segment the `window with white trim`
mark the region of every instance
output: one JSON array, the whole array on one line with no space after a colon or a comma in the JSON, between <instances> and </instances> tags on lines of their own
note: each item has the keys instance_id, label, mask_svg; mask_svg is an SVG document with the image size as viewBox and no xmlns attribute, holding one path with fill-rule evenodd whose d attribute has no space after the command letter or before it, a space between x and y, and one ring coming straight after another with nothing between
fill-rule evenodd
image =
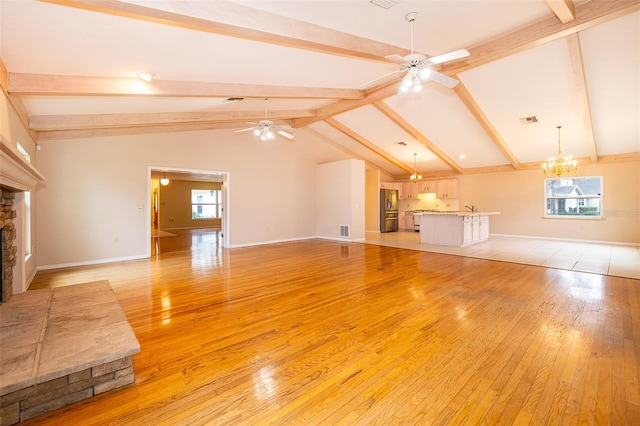
<instances>
[{"instance_id":1,"label":"window with white trim","mask_svg":"<svg viewBox=\"0 0 640 426\"><path fill-rule=\"evenodd\" d=\"M217 189L191 189L192 219L215 219L220 218L221 206L221 190Z\"/></svg>"},{"instance_id":2,"label":"window with white trim","mask_svg":"<svg viewBox=\"0 0 640 426\"><path fill-rule=\"evenodd\" d=\"M568 178L563 178L545 179L545 217L601 217L602 213L602 177L582 177Z\"/></svg>"}]
</instances>

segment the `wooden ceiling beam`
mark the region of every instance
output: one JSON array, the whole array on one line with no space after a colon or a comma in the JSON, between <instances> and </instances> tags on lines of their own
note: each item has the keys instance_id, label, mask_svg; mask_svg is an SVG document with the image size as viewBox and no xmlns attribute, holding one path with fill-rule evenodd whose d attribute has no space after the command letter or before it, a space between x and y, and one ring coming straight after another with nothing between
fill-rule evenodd
<instances>
[{"instance_id":1,"label":"wooden ceiling beam","mask_svg":"<svg viewBox=\"0 0 640 426\"><path fill-rule=\"evenodd\" d=\"M1 58L0 59L0 89L4 92L7 97L8 101L13 107L19 119L33 140L34 142L38 136L34 131L30 130L28 125L29 121L29 116L27 111L21 98L10 93L8 89L9 85L9 74Z\"/></svg>"},{"instance_id":2,"label":"wooden ceiling beam","mask_svg":"<svg viewBox=\"0 0 640 426\"><path fill-rule=\"evenodd\" d=\"M470 56L464 61L459 61L445 67L444 72L449 75L458 74L462 72L528 49L545 44L604 23L640 10L640 0L599 0L585 2L575 8L576 19L567 23L559 22L555 16L551 16L489 41L468 49Z\"/></svg>"},{"instance_id":3,"label":"wooden ceiling beam","mask_svg":"<svg viewBox=\"0 0 640 426\"><path fill-rule=\"evenodd\" d=\"M395 80L368 92L364 98L355 100L347 100L339 101L317 109L317 113L314 117L293 119L292 122L292 127L296 128L305 126L334 116L335 115L361 107L397 94L399 78L396 78Z\"/></svg>"},{"instance_id":4,"label":"wooden ceiling beam","mask_svg":"<svg viewBox=\"0 0 640 426\"><path fill-rule=\"evenodd\" d=\"M575 9L573 4L573 0L545 0L547 5L562 23L567 23L575 20Z\"/></svg>"},{"instance_id":5,"label":"wooden ceiling beam","mask_svg":"<svg viewBox=\"0 0 640 426\"><path fill-rule=\"evenodd\" d=\"M353 89L259 85L255 84L227 83L217 83L186 81L154 80L148 83L136 78L123 78L15 73L9 73L8 80L8 92L17 95L95 96L143 96L166 97L218 97L223 98L234 97L257 98L338 99L363 99L367 93L363 90Z\"/></svg>"},{"instance_id":6,"label":"wooden ceiling beam","mask_svg":"<svg viewBox=\"0 0 640 426\"><path fill-rule=\"evenodd\" d=\"M458 173L463 173L462 168L433 143L394 110L385 103L381 101L377 101L372 104L388 118L417 141L428 149L437 157Z\"/></svg>"},{"instance_id":7,"label":"wooden ceiling beam","mask_svg":"<svg viewBox=\"0 0 640 426\"><path fill-rule=\"evenodd\" d=\"M454 90L460 99L474 116L476 120L482 127L493 142L498 148L509 162L513 168L518 169L520 165L519 161L495 128L489 119L477 103L464 84L461 81L454 89Z\"/></svg>"},{"instance_id":8,"label":"wooden ceiling beam","mask_svg":"<svg viewBox=\"0 0 640 426\"><path fill-rule=\"evenodd\" d=\"M37 132L37 141L63 140L72 139L91 139L99 137L118 136L179 132L227 129L232 129L238 127L237 123L218 122L215 123L176 124L149 126L117 127L112 128L59 130L41 132Z\"/></svg>"},{"instance_id":9,"label":"wooden ceiling beam","mask_svg":"<svg viewBox=\"0 0 640 426\"><path fill-rule=\"evenodd\" d=\"M580 42L579 33L569 35L566 39L573 75L576 87L575 88L579 104L580 113L582 117L584 135L590 157L592 162L598 162L597 147L593 127L588 91Z\"/></svg>"},{"instance_id":10,"label":"wooden ceiling beam","mask_svg":"<svg viewBox=\"0 0 640 426\"><path fill-rule=\"evenodd\" d=\"M640 0L599 0L586 2L576 7L576 19L566 24L560 23L554 15L521 28L515 31L468 49L470 56L463 60L445 65L442 72L450 76L463 72L519 52L532 48L593 27L640 10ZM375 100L391 96L398 90L395 81L393 85L386 84L369 90L365 98L358 101L339 101L318 110L318 116L312 119L306 119L294 120L291 124L295 127L306 125L326 118L336 114L346 112L370 103ZM401 80L399 75L396 81Z\"/></svg>"},{"instance_id":11,"label":"wooden ceiling beam","mask_svg":"<svg viewBox=\"0 0 640 426\"><path fill-rule=\"evenodd\" d=\"M29 120L29 128L36 131L50 131L79 129L102 128L132 127L166 125L173 124L198 124L210 122L238 122L259 121L265 118L264 112L260 111L209 111L206 112L143 113L105 114L75 114L53 115L41 115L31 116ZM268 112L268 118L273 121L280 120L289 120L294 117L310 117L315 115L315 110L274 110Z\"/></svg>"},{"instance_id":12,"label":"wooden ceiling beam","mask_svg":"<svg viewBox=\"0 0 640 426\"><path fill-rule=\"evenodd\" d=\"M200 8L210 7L202 13L210 13L207 19L190 16L190 6L184 2L169 2L174 11L163 10L122 1L86 0L40 0L44 2L86 10L182 28L290 47L329 54L384 62L388 62L384 57L391 54L399 54L403 56L411 52L407 49L395 46L287 17L227 1L201 2Z\"/></svg>"},{"instance_id":13,"label":"wooden ceiling beam","mask_svg":"<svg viewBox=\"0 0 640 426\"><path fill-rule=\"evenodd\" d=\"M393 175L390 172L374 164L368 160L353 151L338 143L334 141L330 138L310 127L305 127L302 131L310 134L314 137L323 141L324 142L345 153L351 157L357 159L359 159L365 162L366 166L373 169L380 170L390 175Z\"/></svg>"},{"instance_id":14,"label":"wooden ceiling beam","mask_svg":"<svg viewBox=\"0 0 640 426\"><path fill-rule=\"evenodd\" d=\"M331 126L376 154L387 161L410 174L414 172L411 168L407 166L402 162L389 154L369 141L361 135L360 135L337 120L332 118L326 118L324 121Z\"/></svg>"}]
</instances>

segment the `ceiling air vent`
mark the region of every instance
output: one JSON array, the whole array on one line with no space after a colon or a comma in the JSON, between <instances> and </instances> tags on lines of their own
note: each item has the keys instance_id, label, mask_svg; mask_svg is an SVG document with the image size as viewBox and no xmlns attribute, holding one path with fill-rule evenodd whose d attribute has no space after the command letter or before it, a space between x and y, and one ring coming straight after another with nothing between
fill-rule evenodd
<instances>
[{"instance_id":1,"label":"ceiling air vent","mask_svg":"<svg viewBox=\"0 0 640 426\"><path fill-rule=\"evenodd\" d=\"M520 118L520 122L523 124L531 124L539 122L536 116L528 116L530 117L526 117Z\"/></svg>"},{"instance_id":2,"label":"ceiling air vent","mask_svg":"<svg viewBox=\"0 0 640 426\"><path fill-rule=\"evenodd\" d=\"M403 0L370 0L370 3L381 7L385 9L388 9L394 6L402 1Z\"/></svg>"},{"instance_id":3,"label":"ceiling air vent","mask_svg":"<svg viewBox=\"0 0 640 426\"><path fill-rule=\"evenodd\" d=\"M243 100L245 98L241 97L229 97L231 98L227 98L224 102L238 102Z\"/></svg>"},{"instance_id":4,"label":"ceiling air vent","mask_svg":"<svg viewBox=\"0 0 640 426\"><path fill-rule=\"evenodd\" d=\"M403 141L398 141L400 142L396 142L396 144L402 146L406 146L407 144Z\"/></svg>"}]
</instances>

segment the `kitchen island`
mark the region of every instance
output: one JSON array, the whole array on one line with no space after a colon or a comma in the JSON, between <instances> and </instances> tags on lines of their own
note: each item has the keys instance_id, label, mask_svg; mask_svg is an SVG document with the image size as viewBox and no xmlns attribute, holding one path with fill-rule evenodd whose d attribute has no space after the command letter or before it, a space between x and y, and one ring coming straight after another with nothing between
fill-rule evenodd
<instances>
[{"instance_id":1,"label":"kitchen island","mask_svg":"<svg viewBox=\"0 0 640 426\"><path fill-rule=\"evenodd\" d=\"M450 246L463 247L488 240L489 232L489 216L501 214L498 212L426 212L421 214L417 218L420 222L420 243L427 244Z\"/></svg>"}]
</instances>

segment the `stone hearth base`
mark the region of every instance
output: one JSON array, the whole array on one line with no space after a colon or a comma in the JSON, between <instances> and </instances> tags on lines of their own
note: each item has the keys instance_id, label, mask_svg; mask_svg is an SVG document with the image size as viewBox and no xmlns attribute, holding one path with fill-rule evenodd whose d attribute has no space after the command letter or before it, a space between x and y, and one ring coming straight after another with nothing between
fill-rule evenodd
<instances>
[{"instance_id":1,"label":"stone hearth base","mask_svg":"<svg viewBox=\"0 0 640 426\"><path fill-rule=\"evenodd\" d=\"M48 289L30 291L13 296L8 303L0 305L0 354L0 425L14 424L106 391L130 384L134 381L132 355L140 351L140 346L108 282L98 282Z\"/></svg>"}]
</instances>

